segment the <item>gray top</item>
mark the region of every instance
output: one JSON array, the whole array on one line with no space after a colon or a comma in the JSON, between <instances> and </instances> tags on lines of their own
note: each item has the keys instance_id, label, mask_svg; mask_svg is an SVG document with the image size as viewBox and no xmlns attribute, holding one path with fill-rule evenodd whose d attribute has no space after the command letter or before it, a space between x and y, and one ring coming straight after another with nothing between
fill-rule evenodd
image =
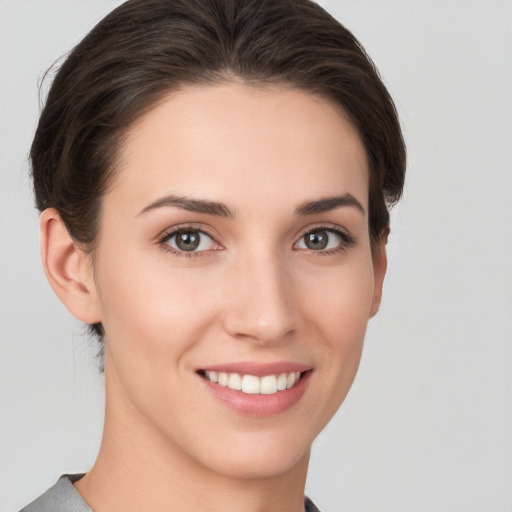
<instances>
[{"instance_id":1,"label":"gray top","mask_svg":"<svg viewBox=\"0 0 512 512\"><path fill-rule=\"evenodd\" d=\"M22 509L20 512L93 512L75 488L72 482L81 478L84 474L79 474L69 475L65 474L60 477L56 484L49 489L43 494L31 503Z\"/></svg>"},{"instance_id":2,"label":"gray top","mask_svg":"<svg viewBox=\"0 0 512 512\"><path fill-rule=\"evenodd\" d=\"M81 478L83 474L70 475L66 474L61 476L55 485L49 489L42 495L19 512L93 512L74 487L73 482ZM305 497L305 512L321 512L308 497Z\"/></svg>"}]
</instances>

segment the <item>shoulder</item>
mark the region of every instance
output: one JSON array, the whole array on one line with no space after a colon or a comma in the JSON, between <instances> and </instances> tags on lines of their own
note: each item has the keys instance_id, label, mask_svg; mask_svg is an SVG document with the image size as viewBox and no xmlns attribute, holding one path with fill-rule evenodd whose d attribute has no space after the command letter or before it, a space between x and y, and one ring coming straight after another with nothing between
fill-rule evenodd
<instances>
[{"instance_id":1,"label":"shoulder","mask_svg":"<svg viewBox=\"0 0 512 512\"><path fill-rule=\"evenodd\" d=\"M81 473L76 475L62 475L54 486L49 489L43 494L31 503L22 509L20 512L92 512L91 508L87 505L83 499L73 486L73 482L84 476ZM306 496L304 502L305 512L321 512L309 497Z\"/></svg>"},{"instance_id":2,"label":"shoulder","mask_svg":"<svg viewBox=\"0 0 512 512\"><path fill-rule=\"evenodd\" d=\"M73 486L73 482L81 478L82 474L76 475L62 475L54 486L49 489L43 494L31 503L22 509L20 512L93 512Z\"/></svg>"},{"instance_id":3,"label":"shoulder","mask_svg":"<svg viewBox=\"0 0 512 512\"><path fill-rule=\"evenodd\" d=\"M304 508L305 512L321 512L320 510L313 502L310 498L306 496L304 502Z\"/></svg>"}]
</instances>

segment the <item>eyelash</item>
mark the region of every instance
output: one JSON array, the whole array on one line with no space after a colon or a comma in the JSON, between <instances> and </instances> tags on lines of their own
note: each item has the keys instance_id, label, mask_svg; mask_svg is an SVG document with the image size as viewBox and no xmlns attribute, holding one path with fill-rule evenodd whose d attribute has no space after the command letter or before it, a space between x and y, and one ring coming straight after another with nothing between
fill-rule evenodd
<instances>
[{"instance_id":1,"label":"eyelash","mask_svg":"<svg viewBox=\"0 0 512 512\"><path fill-rule=\"evenodd\" d=\"M180 251L173 248L168 245L169 240L181 233L186 232L193 232L205 235L212 239L213 242L220 245L212 234L203 228L192 225L186 225L164 232L158 239L158 243L164 251L168 252L175 256L189 258L193 259L205 256L208 250L198 251ZM337 235L341 240L340 244L336 247L328 250L305 250L311 254L323 255L327 256L344 252L356 243L356 239L347 232L337 227L330 225L318 225L303 232L294 246L306 236L315 232L324 231L328 233Z\"/></svg>"},{"instance_id":2,"label":"eyelash","mask_svg":"<svg viewBox=\"0 0 512 512\"><path fill-rule=\"evenodd\" d=\"M203 228L193 225L184 225L166 232L161 235L158 240L158 243L164 251L168 252L175 256L193 259L204 256L206 251L180 251L175 249L168 245L169 240L181 233L192 232L208 236L216 244L220 245L212 234Z\"/></svg>"},{"instance_id":3,"label":"eyelash","mask_svg":"<svg viewBox=\"0 0 512 512\"><path fill-rule=\"evenodd\" d=\"M303 232L296 243L294 245L296 244L306 236L315 232L324 231L328 233L337 235L341 240L340 244L332 249L315 251L305 249L311 254L326 256L342 253L354 246L357 240L346 231L338 227L333 226L329 224L321 224L308 229Z\"/></svg>"}]
</instances>

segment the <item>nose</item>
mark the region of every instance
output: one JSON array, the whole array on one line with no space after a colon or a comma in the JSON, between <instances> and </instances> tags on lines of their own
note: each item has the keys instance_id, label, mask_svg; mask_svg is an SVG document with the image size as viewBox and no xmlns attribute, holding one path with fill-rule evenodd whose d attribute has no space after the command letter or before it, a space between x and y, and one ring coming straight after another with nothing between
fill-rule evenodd
<instances>
[{"instance_id":1,"label":"nose","mask_svg":"<svg viewBox=\"0 0 512 512\"><path fill-rule=\"evenodd\" d=\"M295 299L292 279L289 272L277 256L266 255L259 257L253 255L249 257L241 258L231 270L229 275L224 283L225 308L223 318L225 330L232 336L236 338L250 340L263 345L277 343L296 330L296 310L294 306Z\"/></svg>"}]
</instances>

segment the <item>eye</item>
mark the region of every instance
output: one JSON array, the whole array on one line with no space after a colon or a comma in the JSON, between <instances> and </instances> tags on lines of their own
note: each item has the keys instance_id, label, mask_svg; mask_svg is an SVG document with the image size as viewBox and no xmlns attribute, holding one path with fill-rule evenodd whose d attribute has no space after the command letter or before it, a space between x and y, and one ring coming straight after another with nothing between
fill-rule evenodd
<instances>
[{"instance_id":1,"label":"eye","mask_svg":"<svg viewBox=\"0 0 512 512\"><path fill-rule=\"evenodd\" d=\"M207 234L197 229L183 229L167 234L161 242L167 245L173 250L177 252L199 252L214 249L217 247L216 242Z\"/></svg>"},{"instance_id":2,"label":"eye","mask_svg":"<svg viewBox=\"0 0 512 512\"><path fill-rule=\"evenodd\" d=\"M354 243L354 239L346 233L332 228L321 228L319 229L312 230L303 235L297 243L295 248L319 252L319 251L330 252L335 252L339 250L343 250Z\"/></svg>"}]
</instances>

